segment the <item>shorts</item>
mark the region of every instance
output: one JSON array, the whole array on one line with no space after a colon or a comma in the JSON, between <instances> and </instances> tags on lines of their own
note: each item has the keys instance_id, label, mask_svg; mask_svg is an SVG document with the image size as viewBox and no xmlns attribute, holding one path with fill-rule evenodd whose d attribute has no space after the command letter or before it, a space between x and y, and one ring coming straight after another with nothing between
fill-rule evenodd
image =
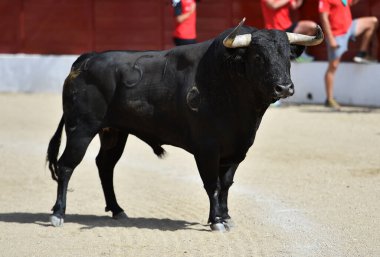
<instances>
[{"instance_id":1,"label":"shorts","mask_svg":"<svg viewBox=\"0 0 380 257\"><path fill-rule=\"evenodd\" d=\"M298 24L298 22L293 22L290 27L289 26L286 30L285 28L285 32L289 32L293 33Z\"/></svg>"},{"instance_id":2,"label":"shorts","mask_svg":"<svg viewBox=\"0 0 380 257\"><path fill-rule=\"evenodd\" d=\"M355 42L355 33L357 24L357 20L353 20L351 25L346 33L346 34L335 36L336 43L337 43L339 47L335 49L331 48L326 39L328 54L328 60L330 61L338 59L348 50L348 44L350 40Z\"/></svg>"},{"instance_id":3,"label":"shorts","mask_svg":"<svg viewBox=\"0 0 380 257\"><path fill-rule=\"evenodd\" d=\"M173 41L176 46L184 45L193 44L197 43L196 39L185 39L177 38L173 38Z\"/></svg>"}]
</instances>

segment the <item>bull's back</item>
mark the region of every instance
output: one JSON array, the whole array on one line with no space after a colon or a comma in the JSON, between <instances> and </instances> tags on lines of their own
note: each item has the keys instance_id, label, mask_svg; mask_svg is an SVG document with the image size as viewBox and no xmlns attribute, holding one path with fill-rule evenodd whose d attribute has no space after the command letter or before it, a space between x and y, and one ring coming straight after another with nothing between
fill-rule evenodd
<instances>
[{"instance_id":1,"label":"bull's back","mask_svg":"<svg viewBox=\"0 0 380 257\"><path fill-rule=\"evenodd\" d=\"M178 138L182 138L185 131L184 127L183 106L184 93L186 85L179 80L173 70L172 62L165 51L139 52L119 52L115 51L102 53L95 56L91 56L86 65L87 69L83 72L87 83L86 87L93 87L97 89L100 95L104 96L104 101L107 105L107 112L104 118L105 122L110 126L117 127L139 136L152 138L163 143L171 143L178 142Z\"/></svg>"},{"instance_id":2,"label":"bull's back","mask_svg":"<svg viewBox=\"0 0 380 257\"><path fill-rule=\"evenodd\" d=\"M72 81L77 90L87 93L85 99L96 99L95 104L90 105L91 111L101 112L97 116L102 118L107 125L114 126L138 134L155 137L163 143L178 145L188 133L187 118L189 111L186 104L186 93L194 84L197 60L193 53L184 48L167 51L149 51L143 52L121 51L113 51L96 54L84 54L73 65L74 73L78 74Z\"/></svg>"}]
</instances>

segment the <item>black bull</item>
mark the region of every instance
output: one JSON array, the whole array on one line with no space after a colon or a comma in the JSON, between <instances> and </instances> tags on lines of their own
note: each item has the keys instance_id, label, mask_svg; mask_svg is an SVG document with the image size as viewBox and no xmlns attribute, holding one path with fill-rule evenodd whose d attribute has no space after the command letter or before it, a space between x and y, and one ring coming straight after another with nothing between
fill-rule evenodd
<instances>
[{"instance_id":1,"label":"black bull","mask_svg":"<svg viewBox=\"0 0 380 257\"><path fill-rule=\"evenodd\" d=\"M275 30L259 30L240 24L233 30L226 31L215 39L194 45L178 47L165 51L114 51L84 54L75 61L63 87L63 115L56 131L49 144L47 158L53 179L58 183L57 198L51 218L51 223L55 226L62 226L65 213L68 182L75 168L81 161L92 139L99 133L101 145L96 161L106 201L106 211L112 211L114 219L127 216L117 202L113 187L113 174L115 165L121 156L129 134L133 134L151 146L154 152L159 156L165 153L161 145L168 144L182 148L194 155L197 166L210 202L209 222L213 230L224 230L232 225L227 206L228 191L239 163L243 161L248 150L254 141L255 135L265 111L271 103L294 94L294 88L290 76L290 60L300 55L303 51L306 45L316 45L323 41L323 34L318 26L315 37L282 32ZM66 133L66 147L61 157L57 160L63 126Z\"/></svg>"}]
</instances>

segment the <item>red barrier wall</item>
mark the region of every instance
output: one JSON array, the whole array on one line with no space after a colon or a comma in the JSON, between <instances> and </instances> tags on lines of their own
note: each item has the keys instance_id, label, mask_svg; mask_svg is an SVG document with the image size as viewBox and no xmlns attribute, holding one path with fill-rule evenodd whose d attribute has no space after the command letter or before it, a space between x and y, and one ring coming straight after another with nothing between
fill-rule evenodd
<instances>
[{"instance_id":1,"label":"red barrier wall","mask_svg":"<svg viewBox=\"0 0 380 257\"><path fill-rule=\"evenodd\" d=\"M83 52L116 49L152 50L169 48L173 46L171 36L173 24L173 14L170 0L35 0L0 0L0 53L72 54L79 54ZM212 38L227 28L237 24L243 17L247 17L247 24L255 27L262 28L263 24L260 5L260 0L201 0L198 4L197 12L198 16L197 24L198 40L202 41ZM380 0L363 0L352 9L354 17L366 15L374 15L380 18ZM293 15L303 19L310 19L318 22L319 18L317 10L318 0L304 0L304 6ZM325 59L325 46L322 45L309 50L319 59ZM356 48L356 43L350 52L346 53L345 58L352 56Z\"/></svg>"}]
</instances>

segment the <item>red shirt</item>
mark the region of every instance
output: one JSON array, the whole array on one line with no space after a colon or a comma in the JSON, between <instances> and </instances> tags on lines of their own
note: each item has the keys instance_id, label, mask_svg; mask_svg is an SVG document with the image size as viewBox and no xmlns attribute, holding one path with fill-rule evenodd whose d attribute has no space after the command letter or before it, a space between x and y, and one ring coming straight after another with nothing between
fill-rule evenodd
<instances>
[{"instance_id":1,"label":"red shirt","mask_svg":"<svg viewBox=\"0 0 380 257\"><path fill-rule=\"evenodd\" d=\"M328 13L328 17L333 35L336 36L346 34L351 25L352 21L352 17L350 8L351 0L347 0L348 3L345 7L341 0L319 0L319 13Z\"/></svg>"},{"instance_id":2,"label":"red shirt","mask_svg":"<svg viewBox=\"0 0 380 257\"><path fill-rule=\"evenodd\" d=\"M175 38L184 39L196 39L196 11L194 11L188 18L181 23L178 23L176 20L175 29L173 35ZM195 4L195 0L172 0L174 11L175 16L179 16L179 15L187 13L191 10L191 5Z\"/></svg>"},{"instance_id":3,"label":"red shirt","mask_svg":"<svg viewBox=\"0 0 380 257\"><path fill-rule=\"evenodd\" d=\"M281 7L277 9L272 9L267 6L266 1L267 0L261 0L261 6L264 19L265 27L265 28L270 29L286 30L287 29L292 25L292 20L291 22L289 7L290 7L290 3L295 0L290 0L290 2Z\"/></svg>"}]
</instances>

